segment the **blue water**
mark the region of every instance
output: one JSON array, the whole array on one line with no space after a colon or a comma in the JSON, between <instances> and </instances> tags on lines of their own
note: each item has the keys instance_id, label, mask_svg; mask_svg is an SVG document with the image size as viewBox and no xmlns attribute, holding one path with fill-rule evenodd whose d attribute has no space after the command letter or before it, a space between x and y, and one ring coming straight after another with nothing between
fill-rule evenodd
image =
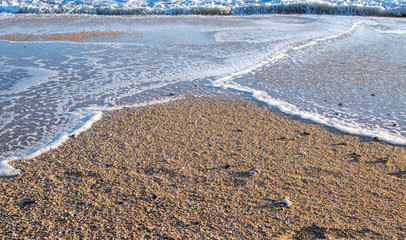
<instances>
[{"instance_id":1,"label":"blue water","mask_svg":"<svg viewBox=\"0 0 406 240\"><path fill-rule=\"evenodd\" d=\"M378 16L406 16L406 0L400 0L396 1L390 0L287 0L217 0L219 1L177 0L2 0L0 6L0 13L37 13L42 14L46 13L59 14L87 14L110 15L184 15L193 14L216 15L237 15L260 14L324 14L347 15Z\"/></svg>"}]
</instances>

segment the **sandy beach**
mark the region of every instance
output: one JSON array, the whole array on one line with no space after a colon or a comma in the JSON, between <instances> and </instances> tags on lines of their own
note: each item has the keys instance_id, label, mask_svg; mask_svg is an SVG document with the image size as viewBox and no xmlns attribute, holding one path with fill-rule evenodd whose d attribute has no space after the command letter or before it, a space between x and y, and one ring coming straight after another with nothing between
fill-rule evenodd
<instances>
[{"instance_id":1,"label":"sandy beach","mask_svg":"<svg viewBox=\"0 0 406 240\"><path fill-rule=\"evenodd\" d=\"M273 112L255 102L239 99L206 97L185 99L157 105L106 112L103 118L89 130L77 136L72 136L63 146L30 160L10 162L12 166L23 170L17 177L0 179L0 222L0 239L402 239L406 238L406 151L404 147L390 145L370 138L354 136Z\"/></svg>"}]
</instances>

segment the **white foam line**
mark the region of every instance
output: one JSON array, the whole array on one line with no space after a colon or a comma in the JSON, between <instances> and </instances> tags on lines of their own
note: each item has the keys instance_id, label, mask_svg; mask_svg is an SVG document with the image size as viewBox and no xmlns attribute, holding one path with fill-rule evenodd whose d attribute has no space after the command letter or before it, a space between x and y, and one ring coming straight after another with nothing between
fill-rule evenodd
<instances>
[{"instance_id":1,"label":"white foam line","mask_svg":"<svg viewBox=\"0 0 406 240\"><path fill-rule=\"evenodd\" d=\"M401 145L406 145L406 139L402 137L388 132L383 129L378 128L374 129L367 129L363 128L359 125L354 125L354 123L350 123L339 119L334 118L330 118L317 113L312 113L304 111L299 110L296 106L282 100L274 98L268 95L265 91L257 90L247 87L242 86L237 83L227 84L226 87L231 88L238 91L245 92L252 94L255 99L262 102L266 103L270 107L275 107L285 114L297 116L301 117L302 119L309 120L315 122L352 134L356 135L360 135L372 137L379 136L382 140L392 144Z\"/></svg>"},{"instance_id":2,"label":"white foam line","mask_svg":"<svg viewBox=\"0 0 406 240\"><path fill-rule=\"evenodd\" d=\"M278 52L277 52L275 56L267 60L265 60L256 65L239 72L220 78L212 82L212 86L222 88L231 89L252 94L254 98L269 105L271 107L275 107L285 114L298 116L304 119L319 123L346 132L356 135L361 135L373 137L378 135L383 140L393 144L402 145L406 145L406 141L403 137L389 133L386 131L378 128L373 130L362 128L359 126L354 126L353 123L349 123L342 120L327 117L320 114L307 112L299 110L296 106L282 100L273 98L264 91L256 90L252 88L243 86L232 81L234 77L242 76L261 68L263 65L274 63L288 56L287 52L293 50L297 51L305 48L313 46L321 42L332 40L350 33L353 31L365 21L360 21L353 24L349 31L342 33L316 39L305 43L296 47L292 47L288 45Z\"/></svg>"},{"instance_id":3,"label":"white foam line","mask_svg":"<svg viewBox=\"0 0 406 240\"><path fill-rule=\"evenodd\" d=\"M153 105L165 103L177 100L182 99L182 97L165 97L167 98L163 98L139 103L127 105L123 105L111 107L97 108L99 107L91 107L83 108L87 110L106 111L119 110L125 108L135 108L140 107Z\"/></svg>"},{"instance_id":4,"label":"white foam line","mask_svg":"<svg viewBox=\"0 0 406 240\"><path fill-rule=\"evenodd\" d=\"M76 136L85 131L91 128L93 124L101 119L103 115L103 111L117 110L125 108L133 108L166 103L172 101L181 99L183 97L172 97L168 98L159 99L130 105L117 106L113 107L101 108L94 108L90 107L86 108L83 108L83 110L93 111L95 114L87 121L80 127L69 133L65 133L55 141L54 141L26 156L20 157L15 156L0 160L0 176L5 177L9 177L17 175L21 173L21 169L16 169L8 164L10 161L21 160L26 160L34 158L44 153L57 148L69 139L69 136L75 135Z\"/></svg>"},{"instance_id":5,"label":"white foam line","mask_svg":"<svg viewBox=\"0 0 406 240\"><path fill-rule=\"evenodd\" d=\"M350 33L354 31L360 25L366 21L360 21L355 23L348 31L338 34L323 37L306 42L294 48L291 43L283 48L272 57L268 59L264 60L257 64L246 69L232 74L218 79L212 82L212 86L217 87L224 88L227 82L232 82L232 79L236 77L245 75L261 68L267 64L271 64L276 62L288 56L287 52L292 50L297 51L309 47L313 46L321 42L332 40ZM232 88L232 86L229 87Z\"/></svg>"}]
</instances>

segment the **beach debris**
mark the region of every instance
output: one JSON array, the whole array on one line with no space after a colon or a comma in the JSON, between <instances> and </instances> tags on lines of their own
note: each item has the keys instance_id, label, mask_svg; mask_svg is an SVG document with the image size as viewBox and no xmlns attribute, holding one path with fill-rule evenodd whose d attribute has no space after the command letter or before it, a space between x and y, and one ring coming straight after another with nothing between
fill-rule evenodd
<instances>
[{"instance_id":1,"label":"beach debris","mask_svg":"<svg viewBox=\"0 0 406 240\"><path fill-rule=\"evenodd\" d=\"M343 103L339 103L338 106L343 106Z\"/></svg>"},{"instance_id":2,"label":"beach debris","mask_svg":"<svg viewBox=\"0 0 406 240\"><path fill-rule=\"evenodd\" d=\"M153 200L155 200L159 197L155 194L152 194L151 199Z\"/></svg>"},{"instance_id":3,"label":"beach debris","mask_svg":"<svg viewBox=\"0 0 406 240\"><path fill-rule=\"evenodd\" d=\"M28 205L30 205L36 203L36 200L34 199L25 199L18 203L19 206L24 207Z\"/></svg>"},{"instance_id":4,"label":"beach debris","mask_svg":"<svg viewBox=\"0 0 406 240\"><path fill-rule=\"evenodd\" d=\"M28 112L30 110L26 109L25 108L24 112Z\"/></svg>"},{"instance_id":5,"label":"beach debris","mask_svg":"<svg viewBox=\"0 0 406 240\"><path fill-rule=\"evenodd\" d=\"M167 158L157 161L158 162L166 163L171 161L171 158Z\"/></svg>"},{"instance_id":6,"label":"beach debris","mask_svg":"<svg viewBox=\"0 0 406 240\"><path fill-rule=\"evenodd\" d=\"M249 176L257 176L260 172L260 170L254 167L248 172Z\"/></svg>"},{"instance_id":7,"label":"beach debris","mask_svg":"<svg viewBox=\"0 0 406 240\"><path fill-rule=\"evenodd\" d=\"M292 205L292 204L289 198L287 197L285 197L282 201L283 206L286 207L291 207Z\"/></svg>"},{"instance_id":8,"label":"beach debris","mask_svg":"<svg viewBox=\"0 0 406 240\"><path fill-rule=\"evenodd\" d=\"M376 136L376 137L373 138L374 141L380 141L380 138Z\"/></svg>"},{"instance_id":9,"label":"beach debris","mask_svg":"<svg viewBox=\"0 0 406 240\"><path fill-rule=\"evenodd\" d=\"M346 142L341 142L343 143L339 143L338 145L347 146L349 144Z\"/></svg>"},{"instance_id":10,"label":"beach debris","mask_svg":"<svg viewBox=\"0 0 406 240\"><path fill-rule=\"evenodd\" d=\"M227 163L224 168L227 169L231 168L232 166L231 165Z\"/></svg>"},{"instance_id":11,"label":"beach debris","mask_svg":"<svg viewBox=\"0 0 406 240\"><path fill-rule=\"evenodd\" d=\"M290 138L286 136L281 137L282 140L289 140Z\"/></svg>"},{"instance_id":12,"label":"beach debris","mask_svg":"<svg viewBox=\"0 0 406 240\"><path fill-rule=\"evenodd\" d=\"M362 160L362 155L355 152L351 154L355 159L356 157L356 160Z\"/></svg>"},{"instance_id":13,"label":"beach debris","mask_svg":"<svg viewBox=\"0 0 406 240\"><path fill-rule=\"evenodd\" d=\"M372 93L371 96L376 96L376 94L374 93Z\"/></svg>"},{"instance_id":14,"label":"beach debris","mask_svg":"<svg viewBox=\"0 0 406 240\"><path fill-rule=\"evenodd\" d=\"M77 138L78 135L77 134L73 134L68 137L72 138Z\"/></svg>"},{"instance_id":15,"label":"beach debris","mask_svg":"<svg viewBox=\"0 0 406 240\"><path fill-rule=\"evenodd\" d=\"M174 96L178 96L174 93L170 93L169 96L176 97Z\"/></svg>"},{"instance_id":16,"label":"beach debris","mask_svg":"<svg viewBox=\"0 0 406 240\"><path fill-rule=\"evenodd\" d=\"M312 134L309 132L304 131L303 134L303 135L308 136Z\"/></svg>"},{"instance_id":17,"label":"beach debris","mask_svg":"<svg viewBox=\"0 0 406 240\"><path fill-rule=\"evenodd\" d=\"M389 163L390 162L390 158L388 157L384 157L380 160L384 163Z\"/></svg>"}]
</instances>

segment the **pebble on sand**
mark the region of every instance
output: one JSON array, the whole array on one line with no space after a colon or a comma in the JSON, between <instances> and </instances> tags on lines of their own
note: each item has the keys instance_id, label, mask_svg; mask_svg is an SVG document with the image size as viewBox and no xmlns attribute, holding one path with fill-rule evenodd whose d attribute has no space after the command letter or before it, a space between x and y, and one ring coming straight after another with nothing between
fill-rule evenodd
<instances>
[{"instance_id":1,"label":"pebble on sand","mask_svg":"<svg viewBox=\"0 0 406 240\"><path fill-rule=\"evenodd\" d=\"M260 172L260 170L256 168L252 168L249 172L250 177L251 176L255 176L259 174Z\"/></svg>"},{"instance_id":2,"label":"pebble on sand","mask_svg":"<svg viewBox=\"0 0 406 240\"><path fill-rule=\"evenodd\" d=\"M380 160L384 163L389 163L390 162L390 158L388 157L384 157Z\"/></svg>"},{"instance_id":3,"label":"pebble on sand","mask_svg":"<svg viewBox=\"0 0 406 240\"><path fill-rule=\"evenodd\" d=\"M288 207L292 206L292 204L288 197L286 197L282 200L282 204L286 207Z\"/></svg>"}]
</instances>

